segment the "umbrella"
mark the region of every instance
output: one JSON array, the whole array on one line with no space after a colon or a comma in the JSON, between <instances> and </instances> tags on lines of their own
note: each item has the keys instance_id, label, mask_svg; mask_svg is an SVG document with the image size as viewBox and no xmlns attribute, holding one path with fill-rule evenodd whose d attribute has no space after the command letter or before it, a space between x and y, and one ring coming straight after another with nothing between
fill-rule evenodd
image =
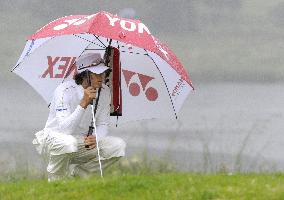
<instances>
[{"instance_id":1,"label":"umbrella","mask_svg":"<svg viewBox=\"0 0 284 200\"><path fill-rule=\"evenodd\" d=\"M12 70L30 84L43 98L48 105L51 102L52 96L55 89L59 84L72 78L77 71L75 63L78 58L86 53L97 52L108 55L104 58L109 59L112 70L108 83L112 91L112 111L111 115L120 116L119 121L123 122L133 120L149 119L154 118L173 117L177 118L177 114L188 95L193 89L192 83L186 71L176 56L167 46L152 35L147 26L138 20L122 18L107 12L102 11L91 15L75 15L63 17L53 21L44 26L28 38L26 45L16 65ZM95 121L93 112L93 123Z\"/></svg>"},{"instance_id":2,"label":"umbrella","mask_svg":"<svg viewBox=\"0 0 284 200\"><path fill-rule=\"evenodd\" d=\"M74 64L77 58L88 52L99 52L103 54L109 45L113 51L112 58L112 64L114 75L112 81L119 84L114 85L113 92L113 113L120 114L119 121L122 122L133 120L156 118L167 118L176 117L184 102L188 95L193 89L192 83L186 71L174 53L163 43L151 34L147 26L138 20L121 18L110 13L102 11L91 15L76 15L63 17L53 21L44 26L28 38L26 45L16 65L12 70L30 84L43 98L48 105L51 101L54 90L61 83L72 78L73 74L77 72Z\"/></svg>"}]
</instances>

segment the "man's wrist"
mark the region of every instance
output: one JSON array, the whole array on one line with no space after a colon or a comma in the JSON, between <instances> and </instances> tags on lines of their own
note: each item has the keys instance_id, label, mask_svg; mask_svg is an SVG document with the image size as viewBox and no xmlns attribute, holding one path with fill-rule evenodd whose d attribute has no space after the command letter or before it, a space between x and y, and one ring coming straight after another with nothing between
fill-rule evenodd
<instances>
[{"instance_id":1,"label":"man's wrist","mask_svg":"<svg viewBox=\"0 0 284 200\"><path fill-rule=\"evenodd\" d=\"M86 109L87 108L89 104L84 101L82 101L81 100L80 105L83 109Z\"/></svg>"}]
</instances>

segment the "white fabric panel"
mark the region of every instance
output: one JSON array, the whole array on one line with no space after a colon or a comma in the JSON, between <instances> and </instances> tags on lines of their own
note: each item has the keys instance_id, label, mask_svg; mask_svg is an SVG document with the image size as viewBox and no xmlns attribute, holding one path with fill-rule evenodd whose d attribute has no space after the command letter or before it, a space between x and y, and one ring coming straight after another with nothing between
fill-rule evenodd
<instances>
[{"instance_id":1,"label":"white fabric panel","mask_svg":"<svg viewBox=\"0 0 284 200\"><path fill-rule=\"evenodd\" d=\"M53 37L46 37L48 38L43 38L35 40L29 40L27 41L23 51L16 65L15 64L15 68L19 63L23 61L24 58L28 56L36 49L45 42L52 38Z\"/></svg>"},{"instance_id":2,"label":"white fabric panel","mask_svg":"<svg viewBox=\"0 0 284 200\"><path fill-rule=\"evenodd\" d=\"M37 51L30 55L28 59L25 60L13 71L29 83L44 99L48 104L50 103L53 93L55 89L64 79L56 77L67 72L70 66L73 59L80 55L83 51L90 43L90 42L81 39L73 35L65 35L63 36L59 36L48 41L43 45L37 48ZM53 78L49 72L44 78L43 76L44 72L48 69L49 65L48 60L53 63L53 67L49 68L52 72ZM92 35L83 35L90 41L97 39ZM68 79L72 78L71 74Z\"/></svg>"},{"instance_id":3,"label":"white fabric panel","mask_svg":"<svg viewBox=\"0 0 284 200\"><path fill-rule=\"evenodd\" d=\"M162 73L166 83L174 105L176 112L178 113L187 97L190 92L191 90L192 92L192 87L184 80L182 80L181 76L165 61L160 57L156 54L152 52L149 52L149 54L155 61L161 72Z\"/></svg>"},{"instance_id":4,"label":"white fabric panel","mask_svg":"<svg viewBox=\"0 0 284 200\"><path fill-rule=\"evenodd\" d=\"M121 48L120 58L122 71L121 82L123 91L122 92L122 103L123 101L122 110L122 117L119 117L118 123L128 121L155 118L173 118L175 117L168 93L163 80L160 74L152 60L148 56L143 54L146 51L132 47L130 51L136 53L129 53L129 51L123 52L124 50ZM135 95L131 94L131 87L137 86L139 89ZM132 75L128 83L126 82L127 74ZM148 95L152 93L152 98Z\"/></svg>"}]
</instances>

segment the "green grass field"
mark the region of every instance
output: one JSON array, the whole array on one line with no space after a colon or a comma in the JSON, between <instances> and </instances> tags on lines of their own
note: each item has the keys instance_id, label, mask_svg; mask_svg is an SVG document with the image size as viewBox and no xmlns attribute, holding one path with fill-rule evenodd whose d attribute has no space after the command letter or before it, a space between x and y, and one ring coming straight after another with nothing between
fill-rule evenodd
<instances>
[{"instance_id":1,"label":"green grass field","mask_svg":"<svg viewBox=\"0 0 284 200\"><path fill-rule=\"evenodd\" d=\"M45 180L20 180L12 182L4 182L0 183L0 200L19 200L23 199L32 200L45 200L66 199L70 200L75 199L91 200L96 199L119 199L123 200L146 199L166 199L173 200L192 199L196 200L201 199L246 199L250 200L257 199L269 200L276 199L284 199L284 175L273 174L269 175L262 174L234 175L219 174L215 175L209 175L182 173L158 173L150 175L132 175L108 176L103 179L97 176L92 177L88 179L70 179L57 182L49 183Z\"/></svg>"}]
</instances>

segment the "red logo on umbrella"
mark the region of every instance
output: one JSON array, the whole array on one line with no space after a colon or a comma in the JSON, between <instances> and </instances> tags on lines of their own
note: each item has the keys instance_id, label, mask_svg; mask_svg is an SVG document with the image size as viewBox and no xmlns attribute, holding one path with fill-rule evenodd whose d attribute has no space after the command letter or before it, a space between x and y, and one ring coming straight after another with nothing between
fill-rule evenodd
<instances>
[{"instance_id":1,"label":"red logo on umbrella","mask_svg":"<svg viewBox=\"0 0 284 200\"><path fill-rule=\"evenodd\" d=\"M51 78L66 78L71 75L72 71L75 75L77 73L77 69L75 63L74 65L76 57L55 57L47 56L48 65L46 69L40 77L42 78L46 78L48 76Z\"/></svg>"},{"instance_id":2,"label":"red logo on umbrella","mask_svg":"<svg viewBox=\"0 0 284 200\"><path fill-rule=\"evenodd\" d=\"M153 77L152 77L138 73L126 70L122 70L128 88L131 95L133 96L137 96L140 94L141 88L139 84L135 82L132 82L130 83L131 78L135 75L137 74L141 84L143 92L145 93L146 97L149 101L156 101L156 100L158 97L158 92L155 88L151 87L146 88L149 82L155 78Z\"/></svg>"},{"instance_id":3,"label":"red logo on umbrella","mask_svg":"<svg viewBox=\"0 0 284 200\"><path fill-rule=\"evenodd\" d=\"M94 14L92 15L87 16L80 18L68 19L64 20L64 22L63 23L58 25L53 28L53 29L57 31L60 30L64 29L72 25L78 26L79 25L83 24L89 20L94 16L96 15Z\"/></svg>"}]
</instances>

